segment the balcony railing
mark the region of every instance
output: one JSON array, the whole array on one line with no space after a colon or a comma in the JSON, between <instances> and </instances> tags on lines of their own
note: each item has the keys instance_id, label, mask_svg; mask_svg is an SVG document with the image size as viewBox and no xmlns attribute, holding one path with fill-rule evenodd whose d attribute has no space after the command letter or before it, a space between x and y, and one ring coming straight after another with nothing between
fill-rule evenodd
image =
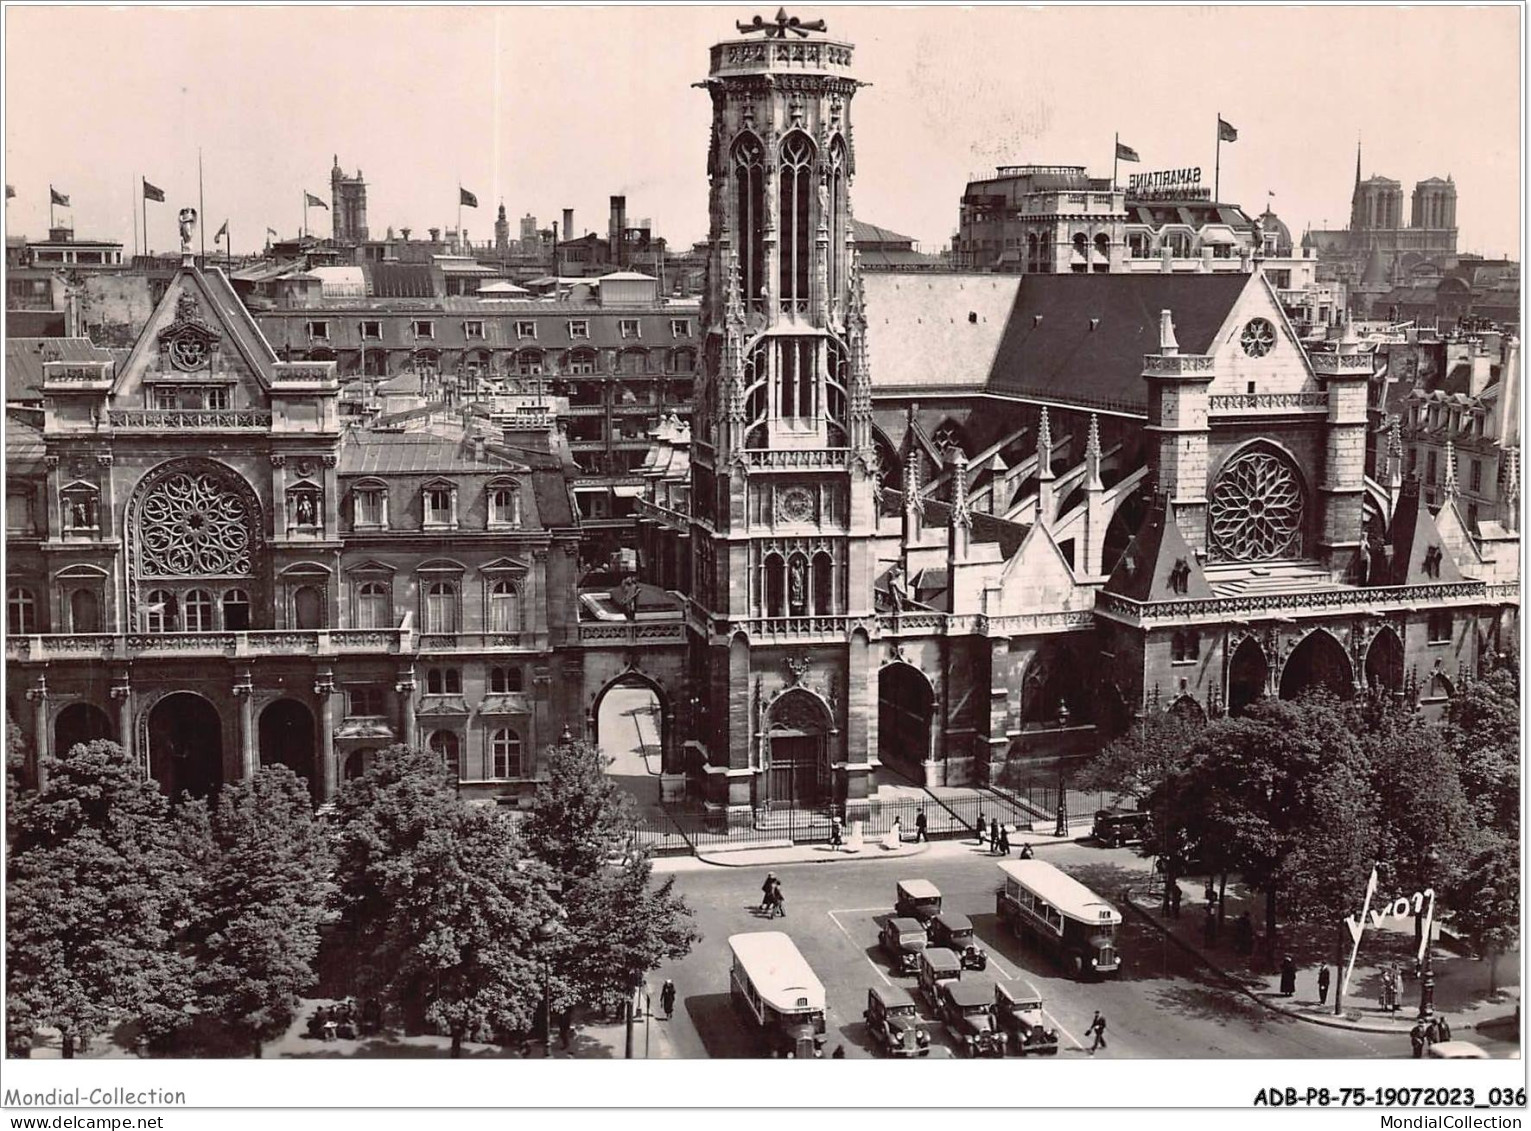
<instances>
[{"instance_id":1,"label":"balcony railing","mask_svg":"<svg viewBox=\"0 0 1531 1131\"><path fill-rule=\"evenodd\" d=\"M269 429L272 423L272 412L264 410L188 410L143 409L139 410L108 410L108 420L111 427L126 430L163 431L219 431Z\"/></svg>"},{"instance_id":2,"label":"balcony railing","mask_svg":"<svg viewBox=\"0 0 1531 1131\"><path fill-rule=\"evenodd\" d=\"M686 639L686 624L681 621L670 621L607 623L582 623L579 628L579 640L581 644L600 646L649 646L668 645L684 643Z\"/></svg>"},{"instance_id":3,"label":"balcony railing","mask_svg":"<svg viewBox=\"0 0 1531 1131\"><path fill-rule=\"evenodd\" d=\"M1209 397L1209 411L1214 414L1223 413L1281 413L1299 411L1327 410L1330 394L1326 391L1302 391L1259 394L1214 395Z\"/></svg>"},{"instance_id":4,"label":"balcony railing","mask_svg":"<svg viewBox=\"0 0 1531 1131\"><path fill-rule=\"evenodd\" d=\"M1403 611L1483 602L1487 596L1485 583L1475 581L1423 585L1333 589L1296 593L1265 593L1213 598L1143 602L1104 592L1097 594L1097 610L1108 617L1136 625L1168 620L1207 623L1292 616Z\"/></svg>"},{"instance_id":5,"label":"balcony railing","mask_svg":"<svg viewBox=\"0 0 1531 1131\"><path fill-rule=\"evenodd\" d=\"M7 637L7 657L33 661L96 657L120 660L166 656L223 656L233 658L327 654L396 654L410 651L413 633L396 629L264 630L237 632L182 632L107 634L56 634Z\"/></svg>"},{"instance_id":6,"label":"balcony railing","mask_svg":"<svg viewBox=\"0 0 1531 1131\"><path fill-rule=\"evenodd\" d=\"M529 632L501 632L465 633L421 633L418 637L418 651L423 653L456 652L472 652L502 650L515 650L531 648L537 643L537 634Z\"/></svg>"},{"instance_id":7,"label":"balcony railing","mask_svg":"<svg viewBox=\"0 0 1531 1131\"><path fill-rule=\"evenodd\" d=\"M807 449L751 449L744 452L747 466L753 469L831 469L843 467L847 464L851 455L851 448L811 448Z\"/></svg>"}]
</instances>

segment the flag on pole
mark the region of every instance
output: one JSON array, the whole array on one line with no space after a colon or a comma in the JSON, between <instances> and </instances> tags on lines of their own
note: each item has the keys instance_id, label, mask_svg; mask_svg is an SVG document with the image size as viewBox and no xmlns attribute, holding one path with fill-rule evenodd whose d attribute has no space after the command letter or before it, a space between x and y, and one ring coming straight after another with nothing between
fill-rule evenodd
<instances>
[{"instance_id":1,"label":"flag on pole","mask_svg":"<svg viewBox=\"0 0 1531 1131\"><path fill-rule=\"evenodd\" d=\"M273 237L278 237L278 232L274 229L267 227L266 230L267 234Z\"/></svg>"},{"instance_id":2,"label":"flag on pole","mask_svg":"<svg viewBox=\"0 0 1531 1131\"><path fill-rule=\"evenodd\" d=\"M305 205L309 207L319 207L328 210L328 206L323 200L316 196L305 191Z\"/></svg>"},{"instance_id":3,"label":"flag on pole","mask_svg":"<svg viewBox=\"0 0 1531 1131\"><path fill-rule=\"evenodd\" d=\"M228 221L226 219L215 234L215 243L220 239L227 235L228 229Z\"/></svg>"},{"instance_id":4,"label":"flag on pole","mask_svg":"<svg viewBox=\"0 0 1531 1131\"><path fill-rule=\"evenodd\" d=\"M1233 142L1237 140L1238 134L1236 128L1222 119L1219 114L1218 121L1218 136L1220 141Z\"/></svg>"},{"instance_id":5,"label":"flag on pole","mask_svg":"<svg viewBox=\"0 0 1531 1131\"><path fill-rule=\"evenodd\" d=\"M460 197L460 205L468 207L477 208L478 204L476 194L459 187Z\"/></svg>"},{"instance_id":6,"label":"flag on pole","mask_svg":"<svg viewBox=\"0 0 1531 1131\"><path fill-rule=\"evenodd\" d=\"M1141 162L1141 158L1135 149L1123 143L1116 142L1116 159L1122 161L1137 162Z\"/></svg>"},{"instance_id":7,"label":"flag on pole","mask_svg":"<svg viewBox=\"0 0 1531 1131\"><path fill-rule=\"evenodd\" d=\"M59 192L50 185L50 204L62 207L69 207L70 203L69 196Z\"/></svg>"},{"instance_id":8,"label":"flag on pole","mask_svg":"<svg viewBox=\"0 0 1531 1131\"><path fill-rule=\"evenodd\" d=\"M142 181L143 195L144 199L148 201L161 202L165 202L165 194L163 190L153 185L145 180Z\"/></svg>"}]
</instances>

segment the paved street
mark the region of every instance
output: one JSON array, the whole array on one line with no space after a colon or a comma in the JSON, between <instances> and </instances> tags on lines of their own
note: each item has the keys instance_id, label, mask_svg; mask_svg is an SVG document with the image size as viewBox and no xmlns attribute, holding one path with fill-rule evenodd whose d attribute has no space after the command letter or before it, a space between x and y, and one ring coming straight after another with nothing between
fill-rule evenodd
<instances>
[{"instance_id":1,"label":"paved street","mask_svg":"<svg viewBox=\"0 0 1531 1131\"><path fill-rule=\"evenodd\" d=\"M1119 941L1125 966L1116 980L1077 984L1001 929L995 916L993 892L998 874L992 859L972 845L937 845L931 854L910 859L776 867L787 901L788 917L770 922L756 913L764 870L723 868L678 871L677 886L689 899L705 938L686 959L656 973L650 982L655 991L665 977L674 978L679 994L675 1019L664 1024L667 1047L683 1057L739 1057L757 1055L728 995L728 935L747 931L785 929L825 984L829 1003L827 1052L843 1043L847 1057L872 1056L862 1019L867 986L886 981L912 988L914 978L892 976L877 947L878 917L890 913L896 880L915 876L930 879L942 890L947 908L968 914L992 960L988 971L975 976L1025 981L1039 990L1060 1036L1061 1056L1084 1057L1085 1028L1096 1008L1108 1018L1108 1048L1097 1057L1178 1057L1343 1058L1409 1056L1407 1039L1327 1028L1272 1013L1227 987L1135 916L1126 918ZM1046 850L1045 858L1067 869L1107 897L1128 882L1130 851L1070 845ZM932 1025L933 1039L945 1046L945 1037Z\"/></svg>"}]
</instances>

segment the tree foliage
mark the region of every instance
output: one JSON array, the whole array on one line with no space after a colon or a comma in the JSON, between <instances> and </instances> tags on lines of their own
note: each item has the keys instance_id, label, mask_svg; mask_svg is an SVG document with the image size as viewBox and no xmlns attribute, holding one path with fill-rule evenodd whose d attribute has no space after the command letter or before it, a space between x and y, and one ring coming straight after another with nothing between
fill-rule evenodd
<instances>
[{"instance_id":1,"label":"tree foliage","mask_svg":"<svg viewBox=\"0 0 1531 1131\"><path fill-rule=\"evenodd\" d=\"M14 1048L41 1025L59 1030L68 1057L77 1044L125 1019L156 1017L160 1024L174 1024L186 1014L188 963L174 944L175 912L183 906L191 874L181 853L165 796L115 742L97 741L75 747L65 758L46 758L47 788L17 798L13 843L7 865L7 1014Z\"/></svg>"},{"instance_id":2,"label":"tree foliage","mask_svg":"<svg viewBox=\"0 0 1531 1131\"><path fill-rule=\"evenodd\" d=\"M1151 796L1168 775L1183 767L1188 749L1207 724L1202 720L1178 711L1157 711L1146 715L1092 758L1075 777L1072 784L1075 789L1123 794L1142 800Z\"/></svg>"},{"instance_id":3,"label":"tree foliage","mask_svg":"<svg viewBox=\"0 0 1531 1131\"><path fill-rule=\"evenodd\" d=\"M1505 654L1478 679L1465 681L1446 708L1447 742L1460 768L1460 780L1475 809L1479 824L1518 840L1520 825L1520 683L1518 658L1514 652Z\"/></svg>"},{"instance_id":4,"label":"tree foliage","mask_svg":"<svg viewBox=\"0 0 1531 1131\"><path fill-rule=\"evenodd\" d=\"M605 772L610 761L598 747L577 739L549 748L546 760L548 779L540 785L525 831L528 843L533 846L537 855L563 877L584 877L596 873L614 851L619 850L630 837L637 823L636 802Z\"/></svg>"},{"instance_id":5,"label":"tree foliage","mask_svg":"<svg viewBox=\"0 0 1531 1131\"><path fill-rule=\"evenodd\" d=\"M330 852L323 830L314 816L306 783L284 765L265 766L251 779L223 787L206 829L207 840L201 881L188 933L200 1010L213 1016L258 1056L262 1042L284 1033L296 1014L299 996L312 984L328 887ZM194 831L183 826L184 844L195 850Z\"/></svg>"},{"instance_id":6,"label":"tree foliage","mask_svg":"<svg viewBox=\"0 0 1531 1131\"><path fill-rule=\"evenodd\" d=\"M1493 959L1519 945L1521 919L1519 843L1506 837L1491 836L1464 864L1447 895L1453 910L1451 921L1453 928L1470 939L1479 952Z\"/></svg>"}]
</instances>

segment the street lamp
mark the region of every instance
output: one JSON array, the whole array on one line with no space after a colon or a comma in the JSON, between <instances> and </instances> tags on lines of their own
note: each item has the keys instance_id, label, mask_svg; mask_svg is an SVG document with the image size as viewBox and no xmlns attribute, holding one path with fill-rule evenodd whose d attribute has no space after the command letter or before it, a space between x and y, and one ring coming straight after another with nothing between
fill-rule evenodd
<instances>
[{"instance_id":1,"label":"street lamp","mask_svg":"<svg viewBox=\"0 0 1531 1131\"><path fill-rule=\"evenodd\" d=\"M553 1042L551 1004L551 956L552 944L562 927L556 917L551 916L536 928L535 934L542 952L544 971L544 990L543 1005L545 1032L544 1058L553 1058L552 1046Z\"/></svg>"},{"instance_id":2,"label":"street lamp","mask_svg":"<svg viewBox=\"0 0 1531 1131\"><path fill-rule=\"evenodd\" d=\"M1421 997L1418 1018L1423 1019L1429 1018L1433 1013L1433 1000L1435 985L1433 975L1432 951L1433 915L1434 902L1432 896L1430 921L1424 922L1423 957L1421 972ZM1439 855L1433 846L1425 857L1427 885L1433 885L1439 862Z\"/></svg>"}]
</instances>

